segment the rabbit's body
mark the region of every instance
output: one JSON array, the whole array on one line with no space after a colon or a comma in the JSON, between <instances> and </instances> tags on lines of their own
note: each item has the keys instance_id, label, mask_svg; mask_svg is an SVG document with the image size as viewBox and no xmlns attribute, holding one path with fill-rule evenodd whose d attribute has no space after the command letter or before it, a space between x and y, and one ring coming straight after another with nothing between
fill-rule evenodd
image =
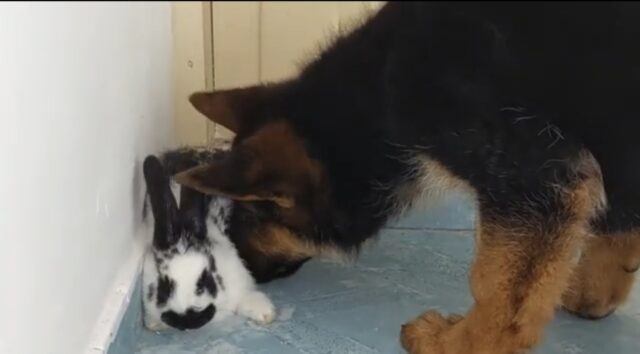
<instances>
[{"instance_id":1,"label":"rabbit's body","mask_svg":"<svg viewBox=\"0 0 640 354\"><path fill-rule=\"evenodd\" d=\"M149 330L161 330L171 327L182 330L200 328L214 319L220 319L232 314L238 314L262 323L273 321L275 310L269 298L257 289L254 280L241 259L234 245L226 235L232 203L228 198L206 196L190 189L178 188L169 176L183 168L184 157L193 158L195 150L183 150L166 153L162 158L163 162L153 156L147 157L143 166L149 195L148 201L151 208L153 239L148 248L143 265L143 289L144 323ZM179 209L176 200L180 201Z\"/></svg>"}]
</instances>

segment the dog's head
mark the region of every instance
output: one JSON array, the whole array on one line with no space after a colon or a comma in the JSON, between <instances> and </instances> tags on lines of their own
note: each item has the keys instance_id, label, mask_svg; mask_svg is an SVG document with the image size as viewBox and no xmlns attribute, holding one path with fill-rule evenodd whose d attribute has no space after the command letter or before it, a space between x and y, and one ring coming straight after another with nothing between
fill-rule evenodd
<instances>
[{"instance_id":1,"label":"dog's head","mask_svg":"<svg viewBox=\"0 0 640 354\"><path fill-rule=\"evenodd\" d=\"M246 88L209 92L199 92L190 96L190 101L197 110L213 121L236 133L232 148L224 157L210 164L198 166L176 175L176 182L207 194L224 196L239 202L235 214L239 222L232 222L230 234L251 271L259 283L292 273L303 263L315 254L318 247L317 241L318 221L326 218L330 210L329 206L330 188L323 166L311 156L304 140L287 120L282 119L284 113L277 105L279 86L256 86Z\"/></svg>"}]
</instances>

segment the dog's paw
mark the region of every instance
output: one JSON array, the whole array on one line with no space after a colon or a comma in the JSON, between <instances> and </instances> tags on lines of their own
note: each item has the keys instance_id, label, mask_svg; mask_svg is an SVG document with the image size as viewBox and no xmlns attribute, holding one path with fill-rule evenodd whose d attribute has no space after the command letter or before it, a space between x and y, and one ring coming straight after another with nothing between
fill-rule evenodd
<instances>
[{"instance_id":1,"label":"dog's paw","mask_svg":"<svg viewBox=\"0 0 640 354\"><path fill-rule=\"evenodd\" d=\"M258 291L254 291L243 298L239 305L239 309L238 310L240 314L253 320L260 324L266 324L270 323L275 319L276 313L275 307L267 295Z\"/></svg>"},{"instance_id":2,"label":"dog's paw","mask_svg":"<svg viewBox=\"0 0 640 354\"><path fill-rule=\"evenodd\" d=\"M401 342L404 349L411 354L443 354L444 352L441 344L439 340L439 336L444 330L448 329L451 325L442 315L434 311L428 311L419 317L402 326L401 335Z\"/></svg>"},{"instance_id":3,"label":"dog's paw","mask_svg":"<svg viewBox=\"0 0 640 354\"><path fill-rule=\"evenodd\" d=\"M406 351L411 354L445 354L454 353L448 349L442 337L447 332L456 324L465 318L459 315L451 315L446 318L436 311L429 311L415 319L402 326L401 335L401 344Z\"/></svg>"},{"instance_id":4,"label":"dog's paw","mask_svg":"<svg viewBox=\"0 0 640 354\"><path fill-rule=\"evenodd\" d=\"M593 238L589 240L587 246L583 252L582 258L574 271L568 287L562 298L563 307L569 312L581 317L594 320L606 317L611 314L626 301L632 289L640 263L640 237L634 235L634 237L606 238Z\"/></svg>"}]
</instances>

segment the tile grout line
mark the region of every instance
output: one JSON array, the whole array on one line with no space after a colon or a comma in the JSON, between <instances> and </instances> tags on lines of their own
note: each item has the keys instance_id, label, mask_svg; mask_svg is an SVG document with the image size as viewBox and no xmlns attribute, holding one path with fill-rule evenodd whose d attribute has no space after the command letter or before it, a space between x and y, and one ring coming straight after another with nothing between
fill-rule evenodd
<instances>
[{"instance_id":1,"label":"tile grout line","mask_svg":"<svg viewBox=\"0 0 640 354\"><path fill-rule=\"evenodd\" d=\"M476 229L468 228L440 228L418 227L399 227L395 226L393 227L386 227L382 229L385 230L408 231L419 231L434 232L457 233L463 233L474 232Z\"/></svg>"}]
</instances>

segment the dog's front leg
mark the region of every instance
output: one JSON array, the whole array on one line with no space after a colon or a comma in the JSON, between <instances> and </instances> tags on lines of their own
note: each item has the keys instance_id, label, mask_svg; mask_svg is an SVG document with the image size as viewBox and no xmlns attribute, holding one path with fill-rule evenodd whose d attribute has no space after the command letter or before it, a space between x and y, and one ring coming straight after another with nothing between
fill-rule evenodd
<instances>
[{"instance_id":1,"label":"dog's front leg","mask_svg":"<svg viewBox=\"0 0 640 354\"><path fill-rule=\"evenodd\" d=\"M427 312L402 327L401 343L410 354L508 354L521 353L533 347L540 341L546 324L551 320L569 280L590 221L603 193L599 171L592 163L577 161L575 178L562 186L555 185L544 190L548 193L536 204L527 198L508 204L498 203L489 199L480 205L480 221L477 233L477 255L471 271L471 288L475 303L465 317L455 315L446 317L434 311ZM512 205L506 210L503 205Z\"/></svg>"}]
</instances>

